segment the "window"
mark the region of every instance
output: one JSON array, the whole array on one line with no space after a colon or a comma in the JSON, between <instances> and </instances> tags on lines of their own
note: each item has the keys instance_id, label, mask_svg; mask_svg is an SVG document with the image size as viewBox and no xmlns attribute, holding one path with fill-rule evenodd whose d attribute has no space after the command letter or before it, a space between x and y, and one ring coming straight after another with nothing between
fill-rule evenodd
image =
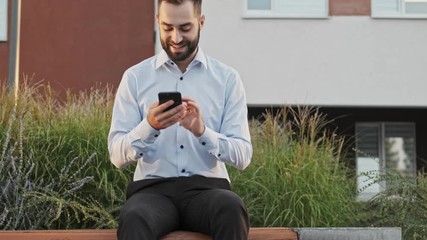
<instances>
[{"instance_id":1,"label":"window","mask_svg":"<svg viewBox=\"0 0 427 240\"><path fill-rule=\"evenodd\" d=\"M7 41L7 26L8 26L7 22L8 18L7 17L8 15L7 0L0 0L0 41Z\"/></svg>"},{"instance_id":2,"label":"window","mask_svg":"<svg viewBox=\"0 0 427 240\"><path fill-rule=\"evenodd\" d=\"M372 16L380 18L427 18L427 0L372 0Z\"/></svg>"},{"instance_id":3,"label":"window","mask_svg":"<svg viewBox=\"0 0 427 240\"><path fill-rule=\"evenodd\" d=\"M373 178L379 175L378 174L387 170L394 170L406 177L415 177L416 173L415 140L415 123L380 123L374 122L372 123L356 123L356 145L357 151L356 160L357 174L358 178L357 181L358 189L366 189L358 195L358 200L368 200L374 196L387 188L387 182L374 182Z\"/></svg>"},{"instance_id":4,"label":"window","mask_svg":"<svg viewBox=\"0 0 427 240\"><path fill-rule=\"evenodd\" d=\"M324 18L328 17L328 0L246 0L245 11L244 17L251 18Z\"/></svg>"}]
</instances>

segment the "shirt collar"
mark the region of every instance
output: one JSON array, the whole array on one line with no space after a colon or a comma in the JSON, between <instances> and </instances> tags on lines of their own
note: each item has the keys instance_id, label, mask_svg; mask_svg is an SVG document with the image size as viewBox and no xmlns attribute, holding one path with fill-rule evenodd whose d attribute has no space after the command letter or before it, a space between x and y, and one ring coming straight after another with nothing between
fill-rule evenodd
<instances>
[{"instance_id":1,"label":"shirt collar","mask_svg":"<svg viewBox=\"0 0 427 240\"><path fill-rule=\"evenodd\" d=\"M205 68L206 70L207 68L207 62L206 55L205 55L200 47L198 47L198 51L195 57L191 63L190 62L189 67L200 62ZM169 62L170 63L172 62L166 52L162 49L160 53L157 56L155 63L155 69L157 69L163 65Z\"/></svg>"}]
</instances>

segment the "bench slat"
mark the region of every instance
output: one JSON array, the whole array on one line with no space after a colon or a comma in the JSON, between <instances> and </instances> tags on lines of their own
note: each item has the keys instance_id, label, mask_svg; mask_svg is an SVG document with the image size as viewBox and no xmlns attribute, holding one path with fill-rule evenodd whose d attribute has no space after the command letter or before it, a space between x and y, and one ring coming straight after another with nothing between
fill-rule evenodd
<instances>
[{"instance_id":1,"label":"bench slat","mask_svg":"<svg viewBox=\"0 0 427 240\"><path fill-rule=\"evenodd\" d=\"M107 230L47 230L15 231L0 231L0 240L117 240L116 233L115 229Z\"/></svg>"},{"instance_id":2,"label":"bench slat","mask_svg":"<svg viewBox=\"0 0 427 240\"><path fill-rule=\"evenodd\" d=\"M98 229L96 230L37 230L25 231L27 230L19 231L0 231L0 240L117 240L115 229ZM251 228L249 234L249 240L297 240L297 234L289 228ZM200 233L181 231L176 231L165 236L161 240L211 240L211 237Z\"/></svg>"},{"instance_id":3,"label":"bench slat","mask_svg":"<svg viewBox=\"0 0 427 240\"><path fill-rule=\"evenodd\" d=\"M251 228L249 234L249 240L298 240L298 236L296 232L288 228Z\"/></svg>"}]
</instances>

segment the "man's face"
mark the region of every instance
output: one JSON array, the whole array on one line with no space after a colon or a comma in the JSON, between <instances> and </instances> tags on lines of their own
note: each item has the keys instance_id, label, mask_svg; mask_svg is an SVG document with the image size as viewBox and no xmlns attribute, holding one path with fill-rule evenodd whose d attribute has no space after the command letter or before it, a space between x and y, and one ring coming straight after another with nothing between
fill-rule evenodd
<instances>
[{"instance_id":1,"label":"man's face","mask_svg":"<svg viewBox=\"0 0 427 240\"><path fill-rule=\"evenodd\" d=\"M204 22L204 16L197 16L194 11L194 7L192 1L186 1L180 5L174 5L166 2L162 2L159 7L158 20L160 31L160 40L163 48L171 59L176 62L183 61L193 57L197 48L200 36L200 30Z\"/></svg>"}]
</instances>

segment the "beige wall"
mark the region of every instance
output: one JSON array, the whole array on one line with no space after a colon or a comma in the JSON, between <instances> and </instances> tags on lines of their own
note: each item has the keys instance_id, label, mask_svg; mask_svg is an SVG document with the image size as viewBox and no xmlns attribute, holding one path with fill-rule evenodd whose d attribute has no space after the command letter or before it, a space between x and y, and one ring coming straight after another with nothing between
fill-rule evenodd
<instances>
[{"instance_id":1,"label":"beige wall","mask_svg":"<svg viewBox=\"0 0 427 240\"><path fill-rule=\"evenodd\" d=\"M427 85L426 76L427 48L425 44L427 40L427 21L423 19L376 19L369 16L370 2L361 1L365 3L361 6L347 0L350 10L344 10L342 3L339 8L333 0L330 6L334 10L333 15L323 19L280 18L274 19L252 19L244 18L244 0L216 0L214 1L205 1L203 10L206 17L205 27L202 31L201 44L206 53L221 60L237 69L241 74L247 93L248 103L252 105L264 105L277 104L337 106L425 107L427 107Z\"/></svg>"}]
</instances>

